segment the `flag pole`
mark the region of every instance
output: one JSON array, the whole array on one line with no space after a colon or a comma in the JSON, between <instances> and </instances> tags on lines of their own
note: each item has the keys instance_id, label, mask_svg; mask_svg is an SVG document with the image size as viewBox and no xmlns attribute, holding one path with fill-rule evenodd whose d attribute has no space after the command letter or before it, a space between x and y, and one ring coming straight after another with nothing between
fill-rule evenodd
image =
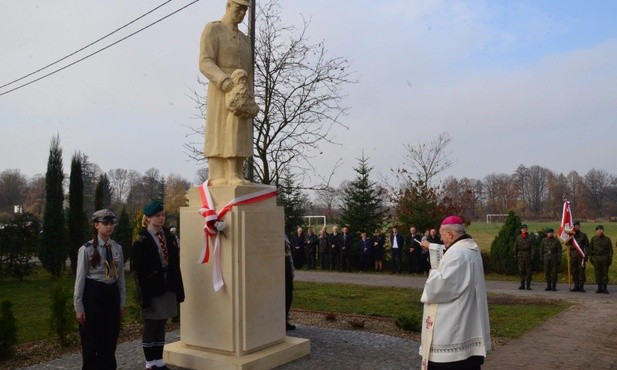
<instances>
[{"instance_id":1,"label":"flag pole","mask_svg":"<svg viewBox=\"0 0 617 370\"><path fill-rule=\"evenodd\" d=\"M571 266L569 249L566 243L566 251L567 263L568 283L568 287L569 291L572 287L571 286ZM564 205L567 201L567 195L568 194L564 193L563 197Z\"/></svg>"}]
</instances>

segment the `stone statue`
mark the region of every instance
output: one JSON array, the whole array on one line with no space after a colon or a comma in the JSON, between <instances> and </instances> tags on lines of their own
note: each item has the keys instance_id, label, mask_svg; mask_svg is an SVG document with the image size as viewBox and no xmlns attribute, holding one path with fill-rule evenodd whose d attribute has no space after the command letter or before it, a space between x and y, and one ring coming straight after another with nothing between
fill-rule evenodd
<instances>
[{"instance_id":1,"label":"stone statue","mask_svg":"<svg viewBox=\"0 0 617 370\"><path fill-rule=\"evenodd\" d=\"M253 156L253 135L252 120L258 112L253 93L253 74L252 55L250 39L238 29L250 5L250 0L227 0L226 11L222 19L207 24L201 36L199 66L200 70L209 80L207 95L205 140L204 154L209 164L209 177L211 185L234 185L251 183L243 178L243 166L245 159Z\"/></svg>"}]
</instances>

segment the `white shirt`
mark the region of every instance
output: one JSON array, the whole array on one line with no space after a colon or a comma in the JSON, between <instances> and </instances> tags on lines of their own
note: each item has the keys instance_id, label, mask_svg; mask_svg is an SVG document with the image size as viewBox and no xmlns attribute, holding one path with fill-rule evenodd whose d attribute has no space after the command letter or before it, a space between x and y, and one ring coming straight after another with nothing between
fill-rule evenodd
<instances>
[{"instance_id":1,"label":"white shirt","mask_svg":"<svg viewBox=\"0 0 617 370\"><path fill-rule=\"evenodd\" d=\"M394 234L393 235L392 248L399 248L397 241L397 236L398 234L396 233Z\"/></svg>"}]
</instances>

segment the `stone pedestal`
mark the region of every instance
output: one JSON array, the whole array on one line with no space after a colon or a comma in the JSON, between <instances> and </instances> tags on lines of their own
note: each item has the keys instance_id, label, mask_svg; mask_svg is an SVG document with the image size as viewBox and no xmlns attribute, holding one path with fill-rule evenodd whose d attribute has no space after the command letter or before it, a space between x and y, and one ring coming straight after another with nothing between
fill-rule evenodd
<instances>
[{"instance_id":1,"label":"stone pedestal","mask_svg":"<svg viewBox=\"0 0 617 370\"><path fill-rule=\"evenodd\" d=\"M186 296L185 302L181 304L180 341L165 346L164 358L167 363L191 369L270 369L308 354L310 350L310 341L286 336L285 326L284 237L284 218L282 208L276 206L275 197L254 204L233 207L224 218L227 225L225 236L221 236L221 267L225 285L219 292L214 291L212 282L213 256L213 239L211 243L210 262L203 264L197 262L205 242L203 228L205 219L198 213L201 203L198 188L192 188L188 194L189 206L182 208L180 213L181 241L180 258ZM257 185L244 186L227 186L209 187L217 212L233 198L265 189Z\"/></svg>"}]
</instances>

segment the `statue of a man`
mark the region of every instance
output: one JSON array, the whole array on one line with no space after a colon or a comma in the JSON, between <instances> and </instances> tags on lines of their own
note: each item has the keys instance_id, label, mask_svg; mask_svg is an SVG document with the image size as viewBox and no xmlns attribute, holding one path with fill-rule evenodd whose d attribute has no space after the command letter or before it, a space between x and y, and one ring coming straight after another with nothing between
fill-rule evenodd
<instances>
[{"instance_id":1,"label":"statue of a man","mask_svg":"<svg viewBox=\"0 0 617 370\"><path fill-rule=\"evenodd\" d=\"M253 137L252 120L258 112L253 93L253 73L252 56L250 39L238 29L250 5L250 0L227 0L226 13L221 20L207 24L201 36L199 66L200 70L209 80L207 96L205 142L204 154L209 164L209 177L211 185L240 184L251 183L243 178L243 166L245 159L253 156Z\"/></svg>"}]
</instances>

